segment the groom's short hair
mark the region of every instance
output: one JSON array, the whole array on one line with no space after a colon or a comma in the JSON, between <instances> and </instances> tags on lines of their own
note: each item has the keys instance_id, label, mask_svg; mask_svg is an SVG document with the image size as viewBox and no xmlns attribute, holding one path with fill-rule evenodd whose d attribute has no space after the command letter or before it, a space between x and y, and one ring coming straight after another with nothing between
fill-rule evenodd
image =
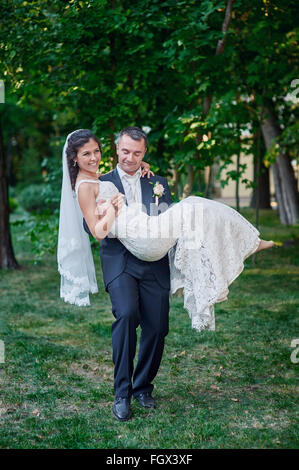
<instances>
[{"instance_id":1,"label":"groom's short hair","mask_svg":"<svg viewBox=\"0 0 299 470\"><path fill-rule=\"evenodd\" d=\"M117 145L122 137L122 136L127 135L134 140L139 141L144 138L145 144L146 149L148 144L147 134L141 129L137 127L133 126L129 126L129 127L124 128L119 134L116 139L116 141Z\"/></svg>"}]
</instances>

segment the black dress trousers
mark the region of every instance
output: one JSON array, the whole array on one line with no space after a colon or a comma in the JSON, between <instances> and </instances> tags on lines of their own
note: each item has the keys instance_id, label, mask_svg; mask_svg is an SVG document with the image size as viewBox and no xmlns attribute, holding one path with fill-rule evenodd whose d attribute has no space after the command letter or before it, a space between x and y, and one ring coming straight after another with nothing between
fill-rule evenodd
<instances>
[{"instance_id":1,"label":"black dress trousers","mask_svg":"<svg viewBox=\"0 0 299 470\"><path fill-rule=\"evenodd\" d=\"M133 394L135 396L142 392L152 392L153 388L152 382L158 371L160 365L164 347L164 339L168 332L169 324L169 290L161 286L152 271L150 263L139 260L129 253L124 271L109 283L107 287L112 303L112 310L115 320L112 326L112 337L114 372L114 392L117 397L129 397ZM133 370L133 364L136 351L137 334L136 330L139 324L141 328L141 333L138 358L135 370Z\"/></svg>"}]
</instances>

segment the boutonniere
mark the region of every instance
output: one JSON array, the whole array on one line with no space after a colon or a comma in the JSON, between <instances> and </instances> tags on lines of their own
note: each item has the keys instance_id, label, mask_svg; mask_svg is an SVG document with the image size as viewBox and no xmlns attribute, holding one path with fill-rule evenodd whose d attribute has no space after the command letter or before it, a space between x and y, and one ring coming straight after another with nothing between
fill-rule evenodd
<instances>
[{"instance_id":1,"label":"boutonniere","mask_svg":"<svg viewBox=\"0 0 299 470\"><path fill-rule=\"evenodd\" d=\"M155 183L149 183L154 185L153 188L153 197L155 197L155 204L158 205L158 199L164 194L165 190L163 185L158 181L154 184Z\"/></svg>"}]
</instances>

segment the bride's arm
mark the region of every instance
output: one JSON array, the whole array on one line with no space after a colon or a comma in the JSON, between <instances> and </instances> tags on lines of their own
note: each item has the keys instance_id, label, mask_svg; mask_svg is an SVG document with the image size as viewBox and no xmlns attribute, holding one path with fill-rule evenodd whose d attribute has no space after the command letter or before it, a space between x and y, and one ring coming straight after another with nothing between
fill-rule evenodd
<instances>
[{"instance_id":1,"label":"bride's arm","mask_svg":"<svg viewBox=\"0 0 299 470\"><path fill-rule=\"evenodd\" d=\"M109 202L105 202L101 206L101 201L97 202L97 206L100 213L99 221L95 224L95 232L97 240L101 240L106 237L110 230L113 224L115 219L118 215L120 210L124 204L124 196L119 192L111 198Z\"/></svg>"},{"instance_id":2,"label":"bride's arm","mask_svg":"<svg viewBox=\"0 0 299 470\"><path fill-rule=\"evenodd\" d=\"M99 205L101 208L101 205L97 204L96 199L95 188L90 184L84 183L80 185L78 192L78 201L82 212L88 227L92 235L100 242L109 232L120 209L123 203L123 197L120 192L111 198L111 203L106 203L102 205L103 209L99 216Z\"/></svg>"},{"instance_id":3,"label":"bride's arm","mask_svg":"<svg viewBox=\"0 0 299 470\"><path fill-rule=\"evenodd\" d=\"M110 203L104 205L106 206L104 210L103 215L99 216L99 219L95 225L94 229L96 237L96 239L100 241L106 237L110 230L113 224L116 217L116 211L114 206Z\"/></svg>"}]
</instances>

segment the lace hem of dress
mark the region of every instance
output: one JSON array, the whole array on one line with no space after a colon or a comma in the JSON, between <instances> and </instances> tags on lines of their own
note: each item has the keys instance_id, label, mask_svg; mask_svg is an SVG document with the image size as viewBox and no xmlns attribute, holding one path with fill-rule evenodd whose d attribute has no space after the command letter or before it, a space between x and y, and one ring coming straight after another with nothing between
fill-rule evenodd
<instances>
[{"instance_id":1,"label":"lace hem of dress","mask_svg":"<svg viewBox=\"0 0 299 470\"><path fill-rule=\"evenodd\" d=\"M211 252L207 247L203 246L196 250L189 250L184 248L184 239L179 239L177 245L169 251L169 257L171 276L171 295L175 294L180 289L184 293L184 307L187 311L191 320L191 327L199 332L205 329L215 331L215 325L214 304L226 300L229 292L228 286L240 275L244 268L244 263L245 259L255 252L259 245L260 241L258 237L258 232L254 229L249 240L241 246L239 252L227 264L225 272L219 268L219 264L217 264L217 254Z\"/></svg>"},{"instance_id":2,"label":"lace hem of dress","mask_svg":"<svg viewBox=\"0 0 299 470\"><path fill-rule=\"evenodd\" d=\"M227 300L227 297L229 293L229 288L228 290L229 285L233 283L237 278L243 272L244 268L244 261L256 251L259 246L261 239L259 238L258 237L253 246L248 252L243 255L243 259L239 267L237 268L235 273L232 278L227 281L227 286L226 288L218 298L215 303L218 303Z\"/></svg>"}]
</instances>

